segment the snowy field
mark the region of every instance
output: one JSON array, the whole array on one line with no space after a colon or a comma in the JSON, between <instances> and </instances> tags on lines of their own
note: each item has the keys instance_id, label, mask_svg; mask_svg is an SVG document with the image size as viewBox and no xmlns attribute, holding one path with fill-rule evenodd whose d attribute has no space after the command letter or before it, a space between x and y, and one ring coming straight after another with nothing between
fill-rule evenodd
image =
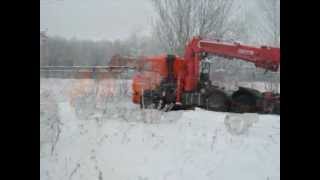
<instances>
[{"instance_id":1,"label":"snowy field","mask_svg":"<svg viewBox=\"0 0 320 180\"><path fill-rule=\"evenodd\" d=\"M120 80L114 81L107 80L97 85L91 80L49 79L40 79L40 94L41 98L40 119L40 176L42 180L89 180L93 179L106 180L191 180L199 179L204 180L210 179L229 180L280 180L280 117L276 115L240 114L213 112L200 109L184 111L177 111L165 113L149 110L141 111L138 106L131 103L130 94L130 81L124 81Z\"/></svg>"}]
</instances>

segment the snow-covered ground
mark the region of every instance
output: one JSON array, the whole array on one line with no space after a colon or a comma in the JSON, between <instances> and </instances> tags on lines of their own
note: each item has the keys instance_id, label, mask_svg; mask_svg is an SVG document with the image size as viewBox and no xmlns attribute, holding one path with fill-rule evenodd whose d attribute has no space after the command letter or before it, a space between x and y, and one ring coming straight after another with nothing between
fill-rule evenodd
<instances>
[{"instance_id":1,"label":"snow-covered ground","mask_svg":"<svg viewBox=\"0 0 320 180\"><path fill-rule=\"evenodd\" d=\"M177 111L165 113L149 110L141 111L138 106L131 103L130 96L122 95L111 98L105 106L89 106L92 113L83 117L78 108L86 108L85 103L78 107L72 100L77 89L82 89L91 84L81 82L77 80L41 79L41 103L47 106L42 106L40 124L44 124L41 128L40 147L40 176L42 180L57 179L61 180L68 179L81 180L93 179L104 180L110 179L121 180L174 180L215 179L232 180L236 179L251 180L269 180L280 179L280 117L276 115L240 114L213 112L200 109L185 111ZM97 102L102 99L106 103L106 98L94 98ZM48 120L53 122L45 124Z\"/></svg>"}]
</instances>

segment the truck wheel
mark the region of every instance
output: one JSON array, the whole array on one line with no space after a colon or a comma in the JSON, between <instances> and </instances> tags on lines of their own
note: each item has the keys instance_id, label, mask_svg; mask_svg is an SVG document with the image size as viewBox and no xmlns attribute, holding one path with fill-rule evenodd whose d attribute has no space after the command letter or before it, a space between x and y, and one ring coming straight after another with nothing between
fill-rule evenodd
<instances>
[{"instance_id":1,"label":"truck wheel","mask_svg":"<svg viewBox=\"0 0 320 180\"><path fill-rule=\"evenodd\" d=\"M241 113L250 112L257 112L256 102L256 98L254 96L247 94L242 94L232 98L233 102L232 109L233 112Z\"/></svg>"},{"instance_id":2,"label":"truck wheel","mask_svg":"<svg viewBox=\"0 0 320 180\"><path fill-rule=\"evenodd\" d=\"M227 96L225 94L218 92L213 92L206 100L206 106L205 108L209 110L216 111L221 111L223 112L228 111L229 107L229 102Z\"/></svg>"}]
</instances>

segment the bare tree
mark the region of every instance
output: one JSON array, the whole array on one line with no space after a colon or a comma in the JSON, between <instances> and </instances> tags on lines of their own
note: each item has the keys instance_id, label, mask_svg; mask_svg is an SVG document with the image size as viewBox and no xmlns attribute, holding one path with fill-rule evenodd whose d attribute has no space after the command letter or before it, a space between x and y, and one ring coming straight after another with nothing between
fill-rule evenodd
<instances>
[{"instance_id":1,"label":"bare tree","mask_svg":"<svg viewBox=\"0 0 320 180\"><path fill-rule=\"evenodd\" d=\"M222 38L224 34L227 30L226 26L227 20L232 4L233 0L161 0L151 0L158 16L154 25L154 32L163 46L164 49L169 53L174 53L182 55L186 43L192 36L199 35L204 37L207 36L212 36L216 38Z\"/></svg>"},{"instance_id":2,"label":"bare tree","mask_svg":"<svg viewBox=\"0 0 320 180\"><path fill-rule=\"evenodd\" d=\"M263 14L264 22L263 20L264 23L261 29L262 33L263 33L269 37L269 43L270 45L279 47L280 45L280 0L260 0L258 2ZM277 92L279 91L280 81L280 73L271 73L267 78L265 82L264 82L266 90L271 91Z\"/></svg>"},{"instance_id":3,"label":"bare tree","mask_svg":"<svg viewBox=\"0 0 320 180\"><path fill-rule=\"evenodd\" d=\"M266 27L262 29L271 36L271 44L275 46L279 46L280 44L280 0L260 0L259 3L260 6L264 15L265 21L266 19L264 26Z\"/></svg>"}]
</instances>

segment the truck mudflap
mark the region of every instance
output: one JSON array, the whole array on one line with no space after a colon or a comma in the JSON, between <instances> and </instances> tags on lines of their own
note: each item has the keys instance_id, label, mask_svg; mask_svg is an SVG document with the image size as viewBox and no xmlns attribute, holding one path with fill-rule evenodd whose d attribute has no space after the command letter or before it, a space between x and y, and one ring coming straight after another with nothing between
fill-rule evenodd
<instances>
[{"instance_id":1,"label":"truck mudflap","mask_svg":"<svg viewBox=\"0 0 320 180\"><path fill-rule=\"evenodd\" d=\"M261 111L261 113L272 114L280 114L280 94L271 92L264 92L263 94L262 92L263 98L259 101L258 106L260 107Z\"/></svg>"}]
</instances>

